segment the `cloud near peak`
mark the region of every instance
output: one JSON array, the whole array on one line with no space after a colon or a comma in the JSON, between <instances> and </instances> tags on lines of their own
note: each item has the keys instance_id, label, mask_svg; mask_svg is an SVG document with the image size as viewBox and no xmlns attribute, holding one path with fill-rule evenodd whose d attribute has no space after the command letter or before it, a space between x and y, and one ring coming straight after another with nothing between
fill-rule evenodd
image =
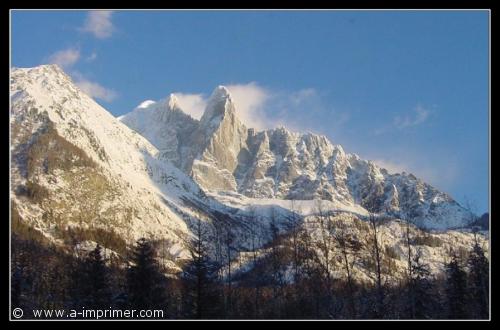
<instances>
[{"instance_id":1,"label":"cloud near peak","mask_svg":"<svg viewBox=\"0 0 500 330\"><path fill-rule=\"evenodd\" d=\"M270 97L271 93L266 89L253 82L243 84L230 84L225 86L228 90L235 105L237 115L241 122L250 128L262 129L271 127L273 125L269 122L266 122L266 117L264 105ZM208 101L207 97L202 94L176 92L175 95L179 106L184 112L196 119L200 119L204 112Z\"/></svg>"},{"instance_id":2,"label":"cloud near peak","mask_svg":"<svg viewBox=\"0 0 500 330\"><path fill-rule=\"evenodd\" d=\"M312 130L314 118L321 116L328 116L329 120L335 117L334 124L329 125L329 128L343 125L350 119L346 113L339 113L326 107L318 91L313 88L306 88L295 91L275 91L262 86L255 82L237 83L224 85L228 90L235 105L237 117L245 126L259 130L275 128L282 125L296 131ZM207 97L202 94L174 93L177 98L180 108L194 118L200 119L204 112L208 101Z\"/></svg>"},{"instance_id":3,"label":"cloud near peak","mask_svg":"<svg viewBox=\"0 0 500 330\"><path fill-rule=\"evenodd\" d=\"M203 94L198 94L178 93L174 93L175 97L177 98L177 102L179 106L183 111L191 116L196 119L200 119L204 112L206 105L207 101L203 96Z\"/></svg>"},{"instance_id":4,"label":"cloud near peak","mask_svg":"<svg viewBox=\"0 0 500 330\"><path fill-rule=\"evenodd\" d=\"M271 95L270 91L260 86L255 82L251 82L246 84L234 84L226 85L226 87L229 91L236 108L238 118L248 127L259 129L269 128L272 124L266 120L266 116L264 107L266 102L270 99Z\"/></svg>"},{"instance_id":5,"label":"cloud near peak","mask_svg":"<svg viewBox=\"0 0 500 330\"><path fill-rule=\"evenodd\" d=\"M416 126L425 122L428 118L430 114L430 111L426 109L419 105L417 105L414 109L414 115L398 116L395 117L393 122L396 127L400 129L407 128L407 127Z\"/></svg>"},{"instance_id":6,"label":"cloud near peak","mask_svg":"<svg viewBox=\"0 0 500 330\"><path fill-rule=\"evenodd\" d=\"M107 102L111 102L117 97L117 93L113 90L108 89L98 83L87 80L80 80L75 83L80 89L93 98L101 99Z\"/></svg>"},{"instance_id":7,"label":"cloud near peak","mask_svg":"<svg viewBox=\"0 0 500 330\"><path fill-rule=\"evenodd\" d=\"M118 95L116 91L109 89L94 81L88 79L80 73L76 71L70 73L74 80L76 85L85 93L91 97L99 99L108 102L112 102Z\"/></svg>"},{"instance_id":8,"label":"cloud near peak","mask_svg":"<svg viewBox=\"0 0 500 330\"><path fill-rule=\"evenodd\" d=\"M90 11L87 16L81 31L93 34L96 38L103 39L111 37L115 30L115 28L111 20L113 12L108 10L97 10L95 11Z\"/></svg>"},{"instance_id":9,"label":"cloud near peak","mask_svg":"<svg viewBox=\"0 0 500 330\"><path fill-rule=\"evenodd\" d=\"M61 50L54 53L48 57L48 63L52 64L56 64L62 68L65 69L70 67L74 65L80 58L80 52L78 49L74 48L69 48L67 49Z\"/></svg>"}]
</instances>

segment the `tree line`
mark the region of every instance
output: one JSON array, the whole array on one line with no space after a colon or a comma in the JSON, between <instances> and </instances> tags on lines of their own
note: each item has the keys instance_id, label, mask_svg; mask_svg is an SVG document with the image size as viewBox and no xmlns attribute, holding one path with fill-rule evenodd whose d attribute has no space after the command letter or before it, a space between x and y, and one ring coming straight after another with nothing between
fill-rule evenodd
<instances>
[{"instance_id":1,"label":"tree line","mask_svg":"<svg viewBox=\"0 0 500 330\"><path fill-rule=\"evenodd\" d=\"M442 273L432 277L429 264L423 260L421 250L417 248L408 222L403 232L406 245L406 270L396 283L389 284L383 278L392 271L390 254L381 243L379 219L372 215L362 224L368 231L367 240L361 241L335 215L319 210L315 223L315 239L302 223L302 219L294 214L285 220L286 230L280 230L275 214L271 219L268 230L270 237L267 244L262 244L256 221L248 221L248 228L250 247L247 251L249 270L244 272L234 272L234 260L238 255L234 230L229 222L219 219L206 226L198 220L193 227L193 234L186 243L191 258L181 265L182 271L176 274L170 273L165 263L165 243L141 238L123 255L111 255L99 244L90 251L78 250L76 244L67 251L45 242L32 231L20 226L12 233L11 286L12 308L21 307L25 312L25 318L30 318L31 309L145 309L162 309L164 319L487 319L489 315L489 261L477 238L467 256L452 250ZM360 281L355 275L355 263L362 263L372 281ZM360 251L368 251L369 258L360 258Z\"/></svg>"}]
</instances>

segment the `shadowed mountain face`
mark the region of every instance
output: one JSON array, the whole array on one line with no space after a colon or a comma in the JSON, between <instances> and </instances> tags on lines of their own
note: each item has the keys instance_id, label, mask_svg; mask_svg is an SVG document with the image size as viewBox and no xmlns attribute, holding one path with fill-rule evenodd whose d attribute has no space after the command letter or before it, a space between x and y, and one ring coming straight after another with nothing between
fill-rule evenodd
<instances>
[{"instance_id":1,"label":"shadowed mountain face","mask_svg":"<svg viewBox=\"0 0 500 330\"><path fill-rule=\"evenodd\" d=\"M228 90L220 85L212 93L203 116L199 121L182 112L173 95L167 100L140 107L120 118L122 122L145 137L160 150L166 150L165 157L189 175L206 191L235 192L253 198L309 200L318 199L331 201L351 207L361 207L371 212L388 214L392 216L410 218L419 226L440 229L464 226L470 217L467 211L445 193L439 191L411 174L401 173L392 174L370 161L360 159L356 154L346 153L340 145L333 144L324 136L308 133L304 134L292 132L283 127L261 131L245 127L238 118L238 110Z\"/></svg>"},{"instance_id":2,"label":"shadowed mountain face","mask_svg":"<svg viewBox=\"0 0 500 330\"><path fill-rule=\"evenodd\" d=\"M482 230L489 230L489 219L490 221L489 213L487 212L482 215L482 216L477 218L470 226L477 227Z\"/></svg>"}]
</instances>

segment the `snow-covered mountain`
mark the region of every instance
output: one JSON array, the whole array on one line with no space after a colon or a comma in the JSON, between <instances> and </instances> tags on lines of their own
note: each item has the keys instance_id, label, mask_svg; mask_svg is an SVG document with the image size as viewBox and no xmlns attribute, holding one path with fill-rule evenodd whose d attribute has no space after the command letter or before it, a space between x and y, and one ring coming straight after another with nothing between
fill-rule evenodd
<instances>
[{"instance_id":1,"label":"snow-covered mountain","mask_svg":"<svg viewBox=\"0 0 500 330\"><path fill-rule=\"evenodd\" d=\"M165 156L209 192L235 192L255 198L309 200L320 199L339 203L347 207L360 207L372 212L410 218L419 226L436 229L442 229L463 226L470 221L471 215L447 194L439 191L411 174L404 173L392 174L370 161L363 160L355 154L346 153L340 145L334 145L325 136L291 132L283 127L261 131L245 127L237 117L237 109L228 90L220 85L212 94L202 118L198 121L183 113L173 95L167 100L158 102L146 102L127 115L120 117L121 121L145 137L160 150L165 150Z\"/></svg>"},{"instance_id":2,"label":"snow-covered mountain","mask_svg":"<svg viewBox=\"0 0 500 330\"><path fill-rule=\"evenodd\" d=\"M180 250L184 234L189 232L187 219L194 216L181 200L187 195L191 200L203 195L197 185L181 171L160 156L161 152L143 137L123 124L75 86L67 75L55 65L44 65L28 69L14 69L11 73L11 197L21 216L35 228L52 238L59 238L54 228L82 227L90 229L99 228L111 229L129 241L144 237L172 240Z\"/></svg>"},{"instance_id":3,"label":"snow-covered mountain","mask_svg":"<svg viewBox=\"0 0 500 330\"><path fill-rule=\"evenodd\" d=\"M402 211L421 220L421 225L433 228L448 228L466 223L467 213L447 195L438 191L409 174L392 175L368 161L344 152L341 146L331 144L324 136L293 133L283 128L257 132L244 126L237 118L237 110L227 89L221 86L216 88L201 119L197 121L181 111L174 94L165 100L144 102L132 112L118 119L81 91L61 69L54 65L44 65L34 68L16 68L11 70L11 185L10 194L13 212L26 224L57 244L67 244L68 233L74 227L88 232L87 241L80 246L90 246L97 241L97 230L114 233L113 240L120 239L129 244L142 237L169 242L172 267L179 269L176 262L190 257L185 242L193 233L193 226L200 221L210 238L212 254L216 259L215 245L220 236L219 230L229 230L233 236L235 268L246 269L245 257L252 248L265 256L267 243L271 240L270 223L274 223L283 235L287 234L290 218L299 217L303 226L313 223L319 209L341 213L361 242L366 238L368 227L362 224L368 209L391 215L393 219L381 226L380 233L384 244L403 255L402 227L396 217ZM434 270L438 269L449 248L469 249L473 241L472 235L464 231L449 230L427 234L414 226L414 235L430 235L440 242L439 246L426 246L424 252ZM112 251L116 243L101 239L100 244ZM359 265L359 275L362 279L366 269ZM314 226L310 226L311 238L316 237Z\"/></svg>"}]
</instances>

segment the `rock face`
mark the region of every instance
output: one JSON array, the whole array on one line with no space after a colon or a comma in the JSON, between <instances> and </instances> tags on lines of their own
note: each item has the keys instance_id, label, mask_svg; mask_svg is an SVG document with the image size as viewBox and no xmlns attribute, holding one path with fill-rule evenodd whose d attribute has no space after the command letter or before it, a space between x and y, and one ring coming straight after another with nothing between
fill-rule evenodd
<instances>
[{"instance_id":1,"label":"rock face","mask_svg":"<svg viewBox=\"0 0 500 330\"><path fill-rule=\"evenodd\" d=\"M417 225L430 228L446 228L463 226L470 217L466 211L448 195L425 183L409 173L392 174L370 161L360 159L356 154L345 153L342 146L333 144L324 136L309 133L303 134L292 132L283 127L258 132L251 128L246 128L237 118L237 110L229 92L221 85L213 91L201 120L197 121L182 113L181 109L175 108L178 117L164 121L145 119L150 125L139 125L133 121L139 110L144 118L155 118L158 109L153 106L137 110L120 118L124 123L146 137L159 149L169 149L165 156L189 175L207 191L233 191L249 197L305 200L320 199L338 202L348 205L359 205L371 212L388 214L393 216L411 218ZM181 137L186 139L182 144Z\"/></svg>"},{"instance_id":2,"label":"rock face","mask_svg":"<svg viewBox=\"0 0 500 330\"><path fill-rule=\"evenodd\" d=\"M179 168L187 168L181 161L188 158L186 153L190 151L189 138L192 133L198 126L198 121L183 112L178 105L178 101L175 95L171 94L169 98L158 102L150 101L145 101L130 113L123 117L119 118L124 124L138 132L157 147L162 157L170 161Z\"/></svg>"},{"instance_id":3,"label":"rock face","mask_svg":"<svg viewBox=\"0 0 500 330\"><path fill-rule=\"evenodd\" d=\"M249 154L247 143L247 128L240 122L235 113L236 109L229 93L225 87L219 86L213 93L208 103L206 110L201 118L198 129L192 135L191 144L198 147L192 155L194 157L189 161L193 178L201 185L207 189L224 190L231 190L236 191L238 187L233 173Z\"/></svg>"},{"instance_id":4,"label":"rock face","mask_svg":"<svg viewBox=\"0 0 500 330\"><path fill-rule=\"evenodd\" d=\"M266 244L272 239L271 224L284 233L289 229L289 218L300 216L313 241L319 237L315 223L319 204L326 211L336 210L360 241L368 240L369 226L362 220L369 210L398 216L405 215L424 227L447 228L462 225L469 218L465 211L448 196L409 174L390 174L369 161L362 160L354 154L347 154L340 145L333 145L325 136L293 133L283 127L259 132L243 125L237 118L237 109L228 91L222 85L214 91L201 120L195 120L181 110L174 95L163 101L146 101L129 114L117 119L79 89L64 72L53 64L36 67L11 70L10 90L11 166L10 170L12 213L23 223L57 244L66 245L69 230L79 228L95 241L84 241L82 246L100 244L112 253L126 253L126 247L141 237L171 243L169 253L177 262L190 257L184 242L193 234L193 225L202 224L206 230L211 256L217 258L215 229L222 225L234 235L234 262L244 269L247 253L256 247L259 255L266 255ZM473 235L464 230L448 230L441 233L432 233L443 243L438 246L424 246L423 251L433 270L438 269L449 248L469 248L474 241ZM398 268L401 275L405 268L401 220L394 219L380 226L382 243L402 253ZM429 235L416 227L412 226L415 235ZM356 276L362 279L365 272L361 264Z\"/></svg>"}]
</instances>

